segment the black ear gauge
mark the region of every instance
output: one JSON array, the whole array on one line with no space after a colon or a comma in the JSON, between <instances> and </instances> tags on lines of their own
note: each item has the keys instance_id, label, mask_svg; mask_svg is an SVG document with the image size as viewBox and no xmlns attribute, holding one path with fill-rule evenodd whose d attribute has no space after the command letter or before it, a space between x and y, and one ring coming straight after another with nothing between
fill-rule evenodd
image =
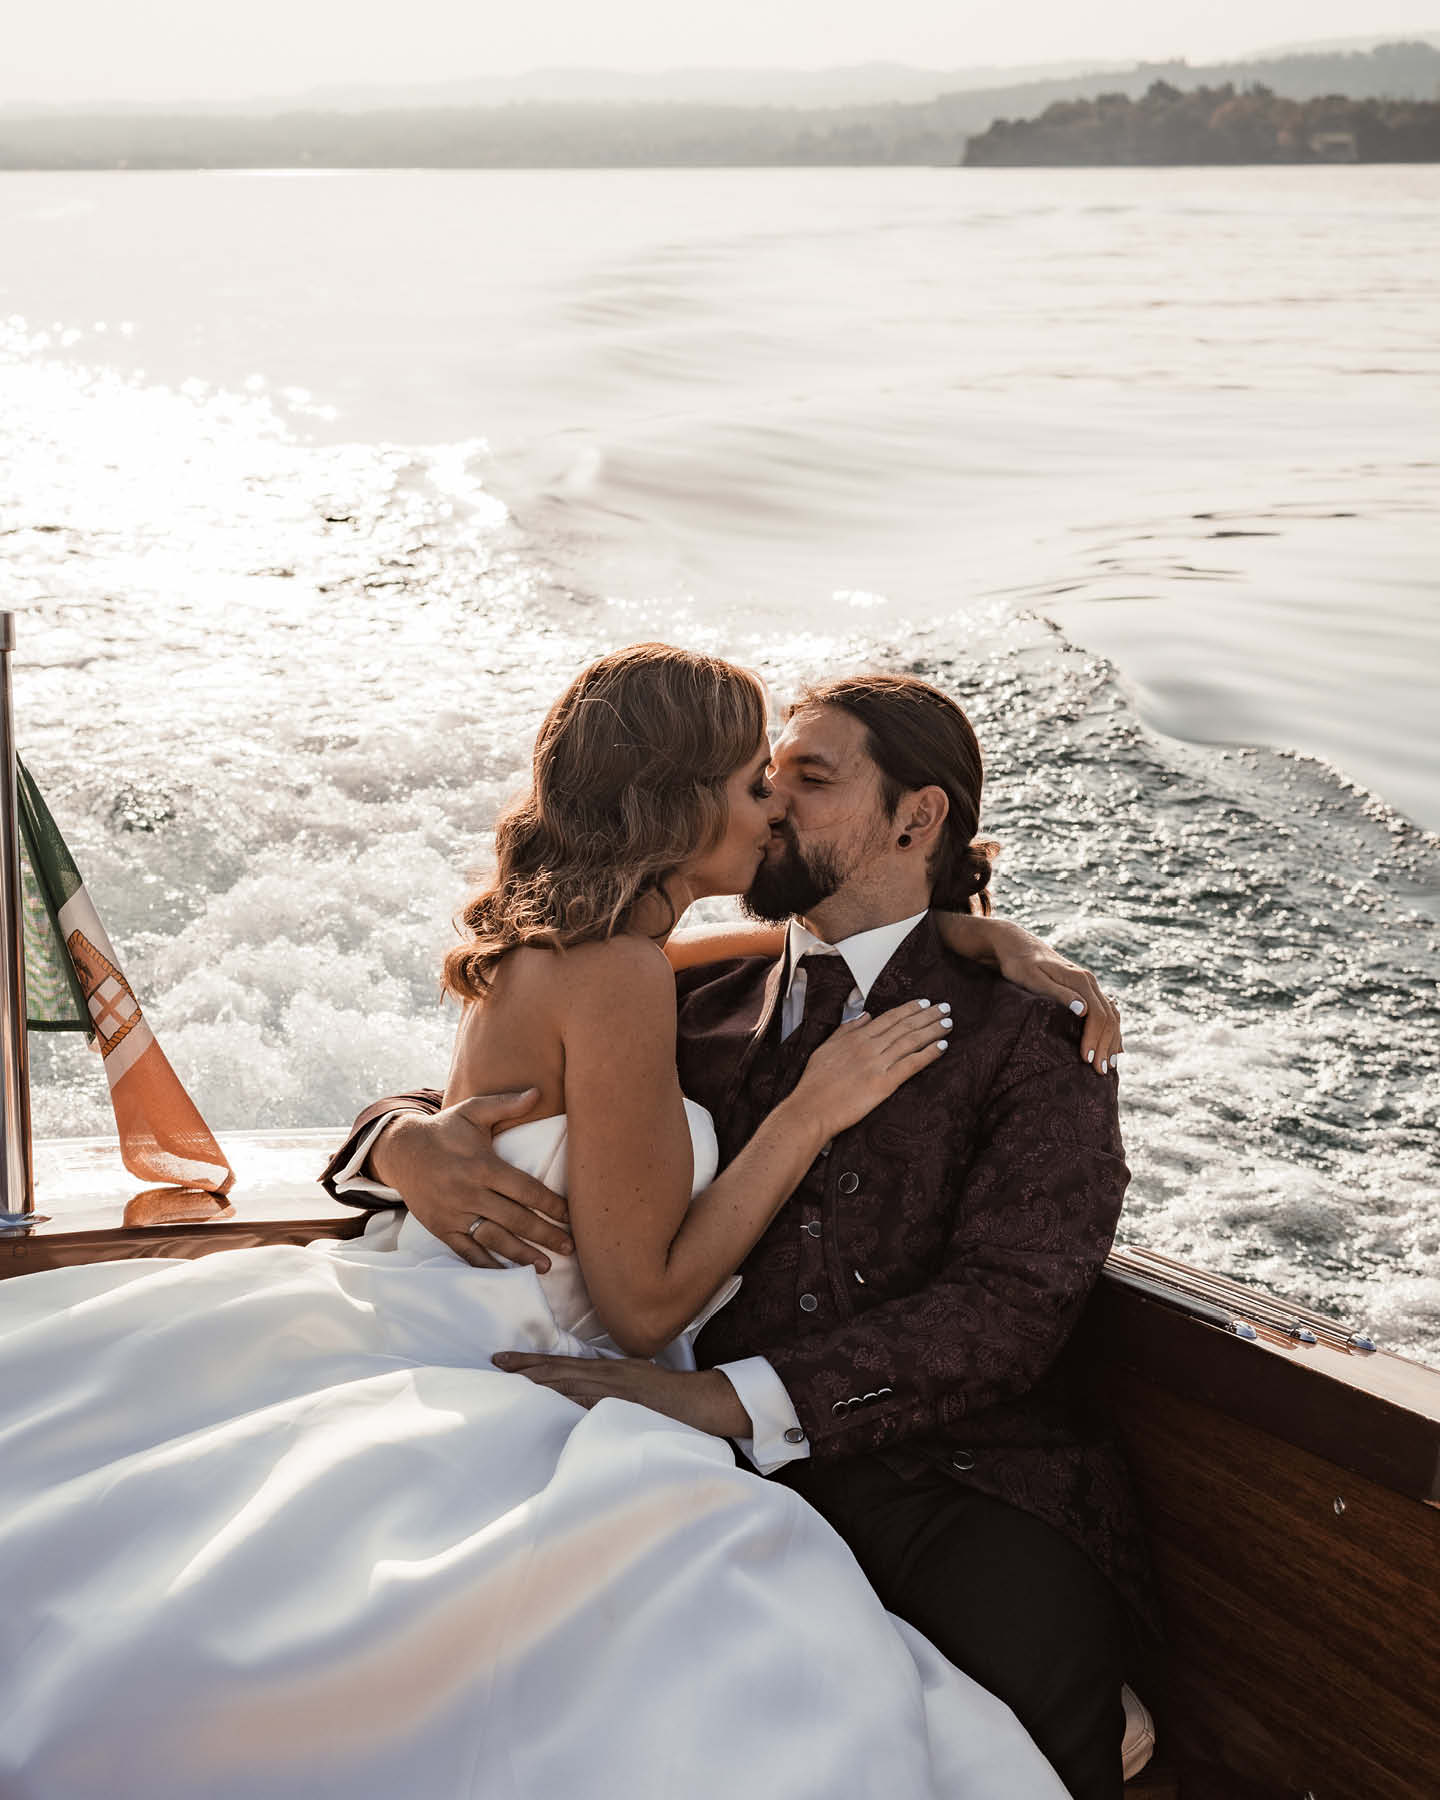
<instances>
[{"instance_id":1,"label":"black ear gauge","mask_svg":"<svg viewBox=\"0 0 1440 1800\"><path fill-rule=\"evenodd\" d=\"M912 842L911 835L907 832L902 832L897 841L900 848L908 848Z\"/></svg>"}]
</instances>

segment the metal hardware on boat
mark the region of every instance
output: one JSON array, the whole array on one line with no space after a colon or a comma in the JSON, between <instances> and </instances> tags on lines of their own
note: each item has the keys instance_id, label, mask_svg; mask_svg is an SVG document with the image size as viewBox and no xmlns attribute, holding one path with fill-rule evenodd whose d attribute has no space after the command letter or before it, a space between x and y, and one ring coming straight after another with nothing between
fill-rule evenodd
<instances>
[{"instance_id":1,"label":"metal hardware on boat","mask_svg":"<svg viewBox=\"0 0 1440 1800\"><path fill-rule=\"evenodd\" d=\"M1297 1325L1315 1334L1317 1344L1342 1349L1358 1347L1349 1341L1350 1327L1271 1295L1244 1286L1210 1271L1200 1270L1153 1251L1124 1247L1111 1253L1106 1266L1107 1277L1131 1291L1158 1300L1195 1318L1229 1331L1233 1318L1244 1317L1259 1327L1289 1336Z\"/></svg>"},{"instance_id":2,"label":"metal hardware on boat","mask_svg":"<svg viewBox=\"0 0 1440 1800\"><path fill-rule=\"evenodd\" d=\"M1346 1509L1346 1503L1342 1497L1336 1496L1333 1503L1334 1512L1338 1516L1343 1515Z\"/></svg>"},{"instance_id":3,"label":"metal hardware on boat","mask_svg":"<svg viewBox=\"0 0 1440 1800\"><path fill-rule=\"evenodd\" d=\"M34 1207L20 875L20 857L15 744L11 698L11 655L14 644L14 614L0 611L0 1066L0 1207L22 1215L33 1215Z\"/></svg>"},{"instance_id":4,"label":"metal hardware on boat","mask_svg":"<svg viewBox=\"0 0 1440 1800\"><path fill-rule=\"evenodd\" d=\"M1375 1341L1365 1333L1357 1331L1350 1334L1345 1340L1348 1347L1360 1353L1373 1353L1377 1347Z\"/></svg>"},{"instance_id":5,"label":"metal hardware on boat","mask_svg":"<svg viewBox=\"0 0 1440 1800\"><path fill-rule=\"evenodd\" d=\"M1318 1338L1313 1331L1302 1323L1296 1322L1290 1329L1289 1336L1302 1345L1311 1346L1317 1344Z\"/></svg>"},{"instance_id":6,"label":"metal hardware on boat","mask_svg":"<svg viewBox=\"0 0 1440 1800\"><path fill-rule=\"evenodd\" d=\"M1258 1338L1258 1334L1254 1326L1243 1320L1237 1319L1231 1319L1228 1329L1231 1333L1248 1341L1253 1341Z\"/></svg>"}]
</instances>

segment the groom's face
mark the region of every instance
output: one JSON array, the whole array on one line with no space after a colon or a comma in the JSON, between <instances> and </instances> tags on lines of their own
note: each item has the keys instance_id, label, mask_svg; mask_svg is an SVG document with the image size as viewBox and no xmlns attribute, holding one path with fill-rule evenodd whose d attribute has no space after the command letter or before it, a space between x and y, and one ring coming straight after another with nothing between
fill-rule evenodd
<instances>
[{"instance_id":1,"label":"groom's face","mask_svg":"<svg viewBox=\"0 0 1440 1800\"><path fill-rule=\"evenodd\" d=\"M822 706L794 715L773 748L770 776L776 798L785 802L786 816L773 828L766 856L741 904L752 916L772 921L808 912L862 872L873 871L890 850L893 832L882 800L880 774L869 753L865 727L843 709Z\"/></svg>"}]
</instances>

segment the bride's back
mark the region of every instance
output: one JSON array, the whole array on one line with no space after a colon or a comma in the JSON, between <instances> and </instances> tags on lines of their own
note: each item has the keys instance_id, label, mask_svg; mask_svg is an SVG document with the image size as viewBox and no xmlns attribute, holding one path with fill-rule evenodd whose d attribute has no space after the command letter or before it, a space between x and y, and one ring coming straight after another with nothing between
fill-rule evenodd
<instances>
[{"instance_id":1,"label":"bride's back","mask_svg":"<svg viewBox=\"0 0 1440 1800\"><path fill-rule=\"evenodd\" d=\"M564 1027L563 971L567 954L536 947L521 947L507 952L495 967L485 999L466 1003L457 1031L444 1097L446 1107L476 1095L537 1088L539 1097L517 1123L565 1112L563 1031Z\"/></svg>"}]
</instances>

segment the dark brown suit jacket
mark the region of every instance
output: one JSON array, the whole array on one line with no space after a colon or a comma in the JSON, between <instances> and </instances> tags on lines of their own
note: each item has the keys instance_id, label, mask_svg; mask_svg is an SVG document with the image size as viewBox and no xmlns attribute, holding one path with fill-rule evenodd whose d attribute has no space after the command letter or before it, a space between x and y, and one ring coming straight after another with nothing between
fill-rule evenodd
<instances>
[{"instance_id":1,"label":"dark brown suit jacket","mask_svg":"<svg viewBox=\"0 0 1440 1800\"><path fill-rule=\"evenodd\" d=\"M703 1366L763 1354L782 1376L816 1458L878 1453L903 1475L931 1468L1046 1520L1080 1545L1144 1612L1144 1559L1125 1473L1114 1450L1088 1418L1064 1350L1109 1251L1128 1177L1118 1127L1115 1076L1099 1077L1076 1054L1080 1023L1068 1012L945 950L928 915L904 941L869 993L872 1014L916 996L952 1003L951 1049L828 1147L741 1266L741 1292L703 1331L696 1350ZM748 959L688 971L680 977L679 1064L683 1090L715 1115L723 1163L735 1155L773 1103L785 1076L777 1023L784 965ZM324 1176L327 1187L366 1124L398 1106L436 1106L438 1095L414 1093L368 1107Z\"/></svg>"}]
</instances>

